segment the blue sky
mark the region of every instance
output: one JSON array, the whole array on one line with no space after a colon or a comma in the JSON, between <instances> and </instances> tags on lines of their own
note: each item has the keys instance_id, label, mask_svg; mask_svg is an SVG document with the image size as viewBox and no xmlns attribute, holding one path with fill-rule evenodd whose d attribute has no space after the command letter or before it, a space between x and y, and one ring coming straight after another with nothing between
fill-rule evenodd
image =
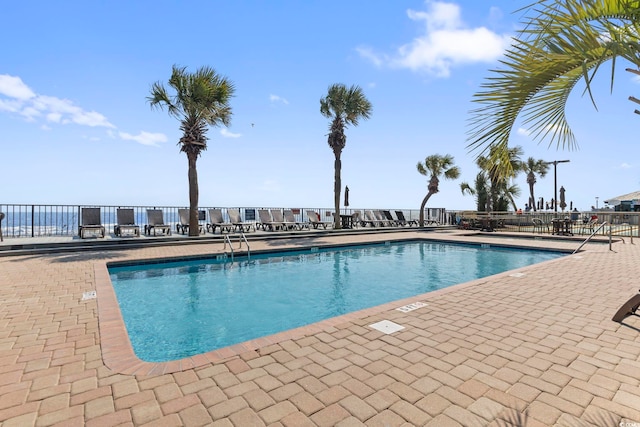
<instances>
[{"instance_id":1,"label":"blue sky","mask_svg":"<svg viewBox=\"0 0 640 427\"><path fill-rule=\"evenodd\" d=\"M0 132L3 186L0 203L188 206L187 160L176 144L180 136L178 121L163 111L151 110L146 99L153 81L167 82L174 64L193 70L207 64L236 84L231 127L210 129L208 148L198 161L201 206L329 207L333 205L333 154L326 141L328 120L319 113L319 101L332 83L359 84L373 105L372 118L347 129L347 144L343 154L342 180L350 189L351 207L417 209L427 190L427 178L417 173L415 164L431 154L452 154L463 175L457 181L441 181L440 192L432 197L427 206L454 209L475 209L474 197L460 195L459 183L472 182L478 171L473 156L466 148L467 120L473 94L497 64L509 39L519 27L522 12L513 12L529 1L498 0L420 1L353 0L349 1L174 1L44 2L28 0L4 3L0 37L5 41L0 58ZM580 147L578 151L567 151L533 141L522 127L515 130L510 144L523 146L526 157L572 161L558 166L558 185L566 188L567 201L584 211L608 198L638 190L640 149L635 140L640 119L628 97L640 95L640 85L624 68L630 64L617 64L614 91L609 90L609 70L601 70L595 84L596 110L578 85L569 102L568 117ZM536 185L536 196L553 197L553 170ZM515 179L522 189L519 205L523 206L529 196L524 174Z\"/></svg>"}]
</instances>

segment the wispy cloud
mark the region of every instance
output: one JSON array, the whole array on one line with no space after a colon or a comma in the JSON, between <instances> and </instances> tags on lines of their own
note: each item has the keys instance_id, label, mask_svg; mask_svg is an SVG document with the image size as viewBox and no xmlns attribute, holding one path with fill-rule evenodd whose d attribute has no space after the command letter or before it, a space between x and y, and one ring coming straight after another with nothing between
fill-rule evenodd
<instances>
[{"instance_id":1,"label":"wispy cloud","mask_svg":"<svg viewBox=\"0 0 640 427\"><path fill-rule=\"evenodd\" d=\"M167 136L161 133L153 133L142 131L136 135L132 135L128 133L123 132L119 132L119 137L124 140L129 140L137 142L143 145L154 146L158 146L162 142L167 142Z\"/></svg>"},{"instance_id":2,"label":"wispy cloud","mask_svg":"<svg viewBox=\"0 0 640 427\"><path fill-rule=\"evenodd\" d=\"M269 97L270 101L273 103L281 103L286 105L290 104L288 100L277 95L271 94Z\"/></svg>"},{"instance_id":3,"label":"wispy cloud","mask_svg":"<svg viewBox=\"0 0 640 427\"><path fill-rule=\"evenodd\" d=\"M517 129L517 134L523 136L529 136L531 135L531 131L525 128L520 127L520 128Z\"/></svg>"},{"instance_id":4,"label":"wispy cloud","mask_svg":"<svg viewBox=\"0 0 640 427\"><path fill-rule=\"evenodd\" d=\"M630 169L633 167L628 163L624 162L618 166L618 169Z\"/></svg>"},{"instance_id":5,"label":"wispy cloud","mask_svg":"<svg viewBox=\"0 0 640 427\"><path fill-rule=\"evenodd\" d=\"M97 127L115 128L104 115L94 111L87 111L76 105L71 100L37 94L18 77L7 75L0 75L0 94L5 98L0 100L0 110L21 115L28 121L35 122L43 120L48 123L67 124L75 124L84 126Z\"/></svg>"},{"instance_id":6,"label":"wispy cloud","mask_svg":"<svg viewBox=\"0 0 640 427\"><path fill-rule=\"evenodd\" d=\"M228 138L238 138L242 136L242 134L238 133L234 133L230 132L227 128L222 128L220 131L220 133L223 137Z\"/></svg>"},{"instance_id":7,"label":"wispy cloud","mask_svg":"<svg viewBox=\"0 0 640 427\"><path fill-rule=\"evenodd\" d=\"M26 121L40 124L41 129L51 131L54 124L67 125L72 124L91 127L106 128L109 136L115 138L116 134L112 131L117 129L104 115L95 111L88 111L75 104L70 100L51 96L38 94L25 84L20 77L0 73L0 112L6 112L23 117ZM166 142L167 138L164 134L141 131L138 135L134 135L124 132L119 132L118 135L121 139L134 141L144 145L157 145L161 142Z\"/></svg>"},{"instance_id":8,"label":"wispy cloud","mask_svg":"<svg viewBox=\"0 0 640 427\"><path fill-rule=\"evenodd\" d=\"M360 47L356 49L361 56L379 67L384 66L409 69L413 71L426 72L438 77L448 77L452 67L466 64L484 62L493 62L502 55L511 42L511 36L506 34L498 34L485 27L470 28L462 21L460 6L452 3L426 0L426 11L415 11L410 9L406 12L410 19L424 25L424 33L412 41L402 46L393 54L378 53L370 47ZM493 7L490 11L491 18L495 19L498 15L497 10Z\"/></svg>"}]
</instances>

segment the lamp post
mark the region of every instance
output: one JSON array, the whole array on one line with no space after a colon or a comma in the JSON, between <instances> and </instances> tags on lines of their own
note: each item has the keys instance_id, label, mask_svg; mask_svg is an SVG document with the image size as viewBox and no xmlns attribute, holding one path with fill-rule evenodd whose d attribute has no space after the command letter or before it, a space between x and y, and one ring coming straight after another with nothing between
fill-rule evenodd
<instances>
[{"instance_id":1,"label":"lamp post","mask_svg":"<svg viewBox=\"0 0 640 427\"><path fill-rule=\"evenodd\" d=\"M557 209L558 205L557 201L558 197L557 188L557 164L560 163L567 163L571 161L569 160L554 160L556 161L546 162L544 163L548 165L553 164L554 166L554 210L557 214Z\"/></svg>"},{"instance_id":2,"label":"lamp post","mask_svg":"<svg viewBox=\"0 0 640 427\"><path fill-rule=\"evenodd\" d=\"M595 198L596 202L596 205L595 206L597 211L598 207L598 202L599 198L597 195Z\"/></svg>"}]
</instances>

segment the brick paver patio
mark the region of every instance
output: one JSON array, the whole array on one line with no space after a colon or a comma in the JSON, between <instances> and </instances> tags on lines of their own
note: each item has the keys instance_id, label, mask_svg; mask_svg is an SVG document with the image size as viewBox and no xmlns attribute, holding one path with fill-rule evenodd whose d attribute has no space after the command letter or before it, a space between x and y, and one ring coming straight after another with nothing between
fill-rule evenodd
<instances>
[{"instance_id":1,"label":"brick paver patio","mask_svg":"<svg viewBox=\"0 0 640 427\"><path fill-rule=\"evenodd\" d=\"M220 253L223 243L211 243L5 257L0 258L0 419L2 426L112 426L116 425L185 426L555 426L615 426L640 427L640 316L628 316L622 325L610 320L620 305L638 291L640 245L625 243L587 244L580 253L368 310L242 345L167 364L147 364L132 358L111 303L104 265L108 261ZM381 235L333 235L250 242L253 250L366 241L414 238L443 238L448 240L512 244L575 250L576 240L518 239L498 234L482 234L406 232ZM383 319L403 325L404 329L388 336L368 326ZM424 301L428 306L406 313L393 309L409 301ZM97 289L97 299L82 300L83 293Z\"/></svg>"}]
</instances>

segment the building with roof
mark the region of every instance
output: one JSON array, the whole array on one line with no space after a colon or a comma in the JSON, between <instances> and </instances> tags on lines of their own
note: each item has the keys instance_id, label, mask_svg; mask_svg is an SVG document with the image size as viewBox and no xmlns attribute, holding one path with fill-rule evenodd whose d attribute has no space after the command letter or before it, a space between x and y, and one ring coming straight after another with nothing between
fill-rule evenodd
<instances>
[{"instance_id":1,"label":"building with roof","mask_svg":"<svg viewBox=\"0 0 640 427\"><path fill-rule=\"evenodd\" d=\"M640 190L635 192L629 193L605 200L605 204L606 204L614 208L615 211L627 212L636 211L640 211Z\"/></svg>"}]
</instances>

